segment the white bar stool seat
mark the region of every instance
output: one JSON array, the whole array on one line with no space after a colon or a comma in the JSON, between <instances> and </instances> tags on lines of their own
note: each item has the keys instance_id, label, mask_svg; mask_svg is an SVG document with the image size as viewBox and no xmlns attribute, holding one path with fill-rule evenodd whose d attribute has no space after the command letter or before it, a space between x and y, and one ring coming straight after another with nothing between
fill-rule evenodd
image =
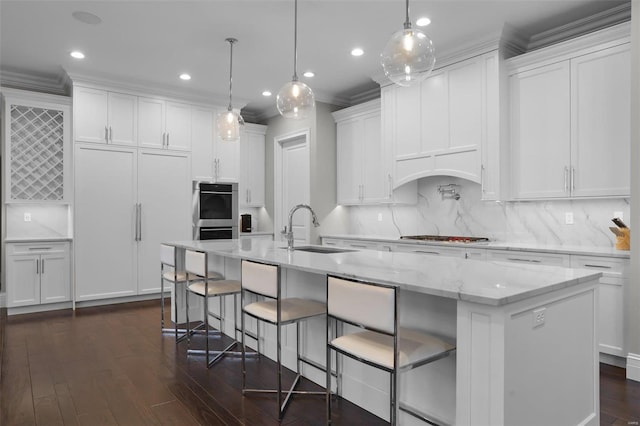
<instances>
[{"instance_id":1,"label":"white bar stool seat","mask_svg":"<svg viewBox=\"0 0 640 426\"><path fill-rule=\"evenodd\" d=\"M330 275L327 278L327 359L326 384L327 423L331 423L331 351L391 373L390 390L390 424L397 425L399 409L430 424L440 424L438 420L407 405L400 403L398 396L399 380L400 373L430 363L448 356L457 349L453 343L444 338L421 331L400 327L398 316L398 288L393 286L363 282ZM331 321L337 324L348 324L365 330L332 337ZM336 371L337 378L341 378L341 371ZM341 330L342 326L334 329Z\"/></svg>"}]
</instances>

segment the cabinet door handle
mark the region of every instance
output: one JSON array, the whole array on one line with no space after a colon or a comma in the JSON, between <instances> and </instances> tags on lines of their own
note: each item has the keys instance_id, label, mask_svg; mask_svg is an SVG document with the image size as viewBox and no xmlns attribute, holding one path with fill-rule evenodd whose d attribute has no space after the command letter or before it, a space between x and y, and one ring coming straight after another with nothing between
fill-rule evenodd
<instances>
[{"instance_id":1,"label":"cabinet door handle","mask_svg":"<svg viewBox=\"0 0 640 426\"><path fill-rule=\"evenodd\" d=\"M41 259L41 274L44 274L45 272L45 259Z\"/></svg>"},{"instance_id":2,"label":"cabinet door handle","mask_svg":"<svg viewBox=\"0 0 640 426\"><path fill-rule=\"evenodd\" d=\"M389 190L388 195L389 199L392 199L393 185L393 179L391 174L388 174L388 178Z\"/></svg>"},{"instance_id":3,"label":"cabinet door handle","mask_svg":"<svg viewBox=\"0 0 640 426\"><path fill-rule=\"evenodd\" d=\"M138 227L139 223L138 220L139 214L138 203L136 203L135 206L135 218L134 220L135 224L134 237L134 241L138 241L138 234L139 230Z\"/></svg>"},{"instance_id":4,"label":"cabinet door handle","mask_svg":"<svg viewBox=\"0 0 640 426\"><path fill-rule=\"evenodd\" d=\"M249 203L253 202L252 201L252 194L251 189L247 190L249 191Z\"/></svg>"},{"instance_id":5,"label":"cabinet door handle","mask_svg":"<svg viewBox=\"0 0 640 426\"><path fill-rule=\"evenodd\" d=\"M141 241L142 239L142 204L140 203L138 205L139 212L138 217L139 224L138 229L138 241Z\"/></svg>"},{"instance_id":6,"label":"cabinet door handle","mask_svg":"<svg viewBox=\"0 0 640 426\"><path fill-rule=\"evenodd\" d=\"M571 191L574 192L575 190L575 168L573 167L571 167L571 174L570 178L571 182Z\"/></svg>"},{"instance_id":7,"label":"cabinet door handle","mask_svg":"<svg viewBox=\"0 0 640 426\"><path fill-rule=\"evenodd\" d=\"M418 250L414 250L414 253L430 254L435 255L440 255L441 253L433 251Z\"/></svg>"},{"instance_id":8,"label":"cabinet door handle","mask_svg":"<svg viewBox=\"0 0 640 426\"><path fill-rule=\"evenodd\" d=\"M109 128L109 140L112 144L113 142L112 132L112 128L110 125Z\"/></svg>"},{"instance_id":9,"label":"cabinet door handle","mask_svg":"<svg viewBox=\"0 0 640 426\"><path fill-rule=\"evenodd\" d=\"M482 163L481 165L481 176L480 174L481 182L481 191L483 194L486 193L485 186L484 188L485 176L485 167Z\"/></svg>"},{"instance_id":10,"label":"cabinet door handle","mask_svg":"<svg viewBox=\"0 0 640 426\"><path fill-rule=\"evenodd\" d=\"M568 182L569 174L568 168L569 167L565 166L564 171L564 192L567 193L568 191L569 186Z\"/></svg>"},{"instance_id":11,"label":"cabinet door handle","mask_svg":"<svg viewBox=\"0 0 640 426\"><path fill-rule=\"evenodd\" d=\"M108 128L105 124L104 131L104 138L106 143L109 143L108 132Z\"/></svg>"},{"instance_id":12,"label":"cabinet door handle","mask_svg":"<svg viewBox=\"0 0 640 426\"><path fill-rule=\"evenodd\" d=\"M53 248L51 247L29 247L28 250L38 251L45 250L50 250Z\"/></svg>"},{"instance_id":13,"label":"cabinet door handle","mask_svg":"<svg viewBox=\"0 0 640 426\"><path fill-rule=\"evenodd\" d=\"M532 259L514 258L507 258L507 260L512 261L516 261L534 263L541 263L541 261L536 259Z\"/></svg>"},{"instance_id":14,"label":"cabinet door handle","mask_svg":"<svg viewBox=\"0 0 640 426\"><path fill-rule=\"evenodd\" d=\"M602 265L588 264L584 264L583 266L585 267L592 268L607 269L611 269L611 266Z\"/></svg>"},{"instance_id":15,"label":"cabinet door handle","mask_svg":"<svg viewBox=\"0 0 640 426\"><path fill-rule=\"evenodd\" d=\"M36 274L38 275L40 274L40 270L39 259L35 259L36 267Z\"/></svg>"},{"instance_id":16,"label":"cabinet door handle","mask_svg":"<svg viewBox=\"0 0 640 426\"><path fill-rule=\"evenodd\" d=\"M169 148L170 134L168 131L166 134L166 147Z\"/></svg>"}]
</instances>

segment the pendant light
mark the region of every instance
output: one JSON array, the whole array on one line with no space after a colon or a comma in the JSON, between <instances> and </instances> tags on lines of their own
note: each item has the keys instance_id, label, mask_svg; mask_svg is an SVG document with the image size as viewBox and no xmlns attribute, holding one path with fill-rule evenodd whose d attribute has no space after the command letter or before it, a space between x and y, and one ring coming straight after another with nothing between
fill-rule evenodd
<instances>
[{"instance_id":1,"label":"pendant light","mask_svg":"<svg viewBox=\"0 0 640 426\"><path fill-rule=\"evenodd\" d=\"M385 75L393 82L401 86L410 86L427 78L433 69L435 62L435 51L431 40L423 31L416 29L412 29L409 17L409 0L406 0L406 18L403 29L395 32L387 43L381 55L381 62Z\"/></svg>"},{"instance_id":2,"label":"pendant light","mask_svg":"<svg viewBox=\"0 0 640 426\"><path fill-rule=\"evenodd\" d=\"M315 106L314 94L311 89L305 83L298 81L297 70L297 0L294 0L294 68L292 80L284 85L280 90L277 96L277 108L281 115L286 118L301 119L305 118L314 110Z\"/></svg>"},{"instance_id":3,"label":"pendant light","mask_svg":"<svg viewBox=\"0 0 640 426\"><path fill-rule=\"evenodd\" d=\"M219 137L224 141L228 141L230 142L239 140L240 136L240 126L244 124L244 120L241 115L233 110L232 105L232 81L233 59L233 46L238 40L234 38L227 38L226 40L230 45L230 61L229 84L229 103L227 111L218 114L217 121L217 126Z\"/></svg>"}]
</instances>

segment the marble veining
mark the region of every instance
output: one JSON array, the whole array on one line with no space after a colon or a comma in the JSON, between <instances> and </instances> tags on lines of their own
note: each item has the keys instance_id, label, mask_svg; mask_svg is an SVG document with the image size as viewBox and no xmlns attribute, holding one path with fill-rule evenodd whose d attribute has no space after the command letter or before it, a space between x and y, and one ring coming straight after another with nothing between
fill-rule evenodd
<instances>
[{"instance_id":1,"label":"marble veining","mask_svg":"<svg viewBox=\"0 0 640 426\"><path fill-rule=\"evenodd\" d=\"M184 249L200 250L225 257L260 261L278 264L284 267L314 273L325 274L329 273L363 280L400 286L404 290L494 306L507 304L571 286L596 280L601 276L600 272L551 266L513 264L501 262L479 261L450 257L431 257L418 254L367 250L330 254L323 254L286 250L281 242L276 242L250 238L239 240L178 241L165 243Z\"/></svg>"},{"instance_id":2,"label":"marble veining","mask_svg":"<svg viewBox=\"0 0 640 426\"><path fill-rule=\"evenodd\" d=\"M613 225L611 221L614 212L622 212L625 219L630 215L630 200L625 198L609 199L588 199L506 202L482 201L480 185L466 180L452 177L431 177L422 179L418 183L418 204L414 206L393 205L377 206L350 206L348 233L358 235L375 235L397 238L402 235L423 234L448 235L461 235L487 237L493 241L504 242L542 244L557 246L575 246L614 247L615 237L608 228ZM437 191L438 185L456 183L461 196L459 200L441 196ZM565 212L573 212L574 224L570 225L565 224ZM380 213L383 221L377 220Z\"/></svg>"}]
</instances>

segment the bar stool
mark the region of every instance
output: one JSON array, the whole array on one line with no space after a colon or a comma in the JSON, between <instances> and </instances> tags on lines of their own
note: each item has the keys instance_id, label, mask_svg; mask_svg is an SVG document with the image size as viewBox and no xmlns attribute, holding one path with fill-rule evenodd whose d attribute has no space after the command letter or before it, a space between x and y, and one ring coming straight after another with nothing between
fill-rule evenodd
<instances>
[{"instance_id":1,"label":"bar stool","mask_svg":"<svg viewBox=\"0 0 640 426\"><path fill-rule=\"evenodd\" d=\"M331 424L331 350L336 351L336 357L340 354L385 371L391 374L390 389L390 424L395 425L398 421L398 409L404 411L419 419L431 424L436 424L432 418L399 402L398 395L399 377L401 373L446 357L456 350L454 345L441 338L424 332L400 327L398 317L398 288L391 286L357 281L330 275L327 278L327 355L326 396L327 422ZM355 326L365 330L333 337L330 321Z\"/></svg>"},{"instance_id":2,"label":"bar stool","mask_svg":"<svg viewBox=\"0 0 640 426\"><path fill-rule=\"evenodd\" d=\"M185 269L187 273L186 300L186 310L188 354L206 355L206 363L208 368L226 354L235 353L230 351L238 342L236 338L238 332L236 317L237 296L241 290L241 284L239 280L211 279L212 276L222 276L218 273L213 274L207 270L208 260L207 253L193 250L185 250ZM209 351L209 314L220 322L220 330L215 330L214 334L220 337L224 336L224 325L225 321L224 308L224 297L234 295L234 341L221 351ZM205 350L190 349L191 340L190 335L194 333L190 326L189 315L189 293L202 297L204 301L203 320L197 328L203 327L205 338ZM218 315L208 312L208 300L212 297L218 297L220 305L220 314ZM213 359L209 359L213 355Z\"/></svg>"},{"instance_id":3,"label":"bar stool","mask_svg":"<svg viewBox=\"0 0 640 426\"><path fill-rule=\"evenodd\" d=\"M300 322L316 316L324 315L326 311L326 304L317 301L299 298L282 298L280 272L280 266L246 260L242 260L242 289L241 298L242 312L241 316L242 342L242 383L243 395L250 393L276 393L278 408L278 419L281 420L293 394L325 395L325 392L303 391L295 390L301 377L301 362L324 371L323 367L300 355ZM245 314L258 320L276 326L277 346L277 389L249 389L246 385L246 377ZM282 326L296 323L296 334L297 338L296 349L296 376L283 402L281 345L282 331ZM256 295L261 300L245 305L245 293Z\"/></svg>"}]
</instances>

